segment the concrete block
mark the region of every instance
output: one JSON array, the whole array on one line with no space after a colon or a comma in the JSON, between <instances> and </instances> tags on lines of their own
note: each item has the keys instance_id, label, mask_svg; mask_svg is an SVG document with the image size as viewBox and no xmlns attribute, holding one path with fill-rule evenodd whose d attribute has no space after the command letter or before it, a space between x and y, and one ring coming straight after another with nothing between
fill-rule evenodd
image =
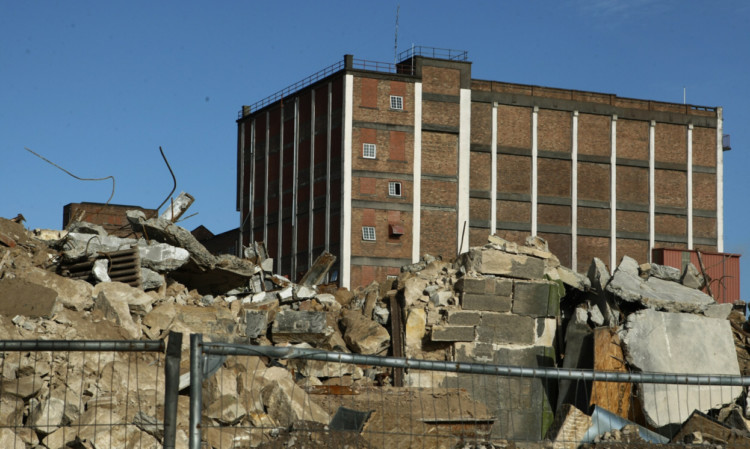
<instances>
[{"instance_id":1,"label":"concrete block","mask_svg":"<svg viewBox=\"0 0 750 449\"><path fill-rule=\"evenodd\" d=\"M631 367L639 371L650 372L664 372L685 374L739 375L740 371L731 327L728 320L703 317L695 314L658 312L650 309L645 309L630 315L625 323L623 342L627 359ZM695 386L652 384L640 387L639 396L647 423L655 427L683 423L695 409L704 412L734 402L743 391L741 386Z\"/></svg>"},{"instance_id":2,"label":"concrete block","mask_svg":"<svg viewBox=\"0 0 750 449\"><path fill-rule=\"evenodd\" d=\"M514 290L512 311L517 314L535 317L553 317L559 315L559 305L560 299L564 294L564 287L557 283L552 281L515 281Z\"/></svg>"},{"instance_id":3,"label":"concrete block","mask_svg":"<svg viewBox=\"0 0 750 449\"><path fill-rule=\"evenodd\" d=\"M268 311L264 310L246 310L245 313L246 337L251 338L257 338L262 335L265 335L268 327Z\"/></svg>"},{"instance_id":4,"label":"concrete block","mask_svg":"<svg viewBox=\"0 0 750 449\"><path fill-rule=\"evenodd\" d=\"M464 293L462 296L462 308L465 310L474 310L500 312L507 312L511 310L512 301L510 296L502 296L468 293Z\"/></svg>"},{"instance_id":5,"label":"concrete block","mask_svg":"<svg viewBox=\"0 0 750 449\"><path fill-rule=\"evenodd\" d=\"M509 314L495 313L489 313L485 312L482 316L482 324L477 327L477 341L485 343L531 345L536 339L536 322L534 318Z\"/></svg>"},{"instance_id":6,"label":"concrete block","mask_svg":"<svg viewBox=\"0 0 750 449\"><path fill-rule=\"evenodd\" d=\"M512 281L508 279L498 278L494 277L476 278L468 276L464 276L456 281L454 288L456 292L463 293L468 293L509 296L512 292Z\"/></svg>"},{"instance_id":7,"label":"concrete block","mask_svg":"<svg viewBox=\"0 0 750 449\"><path fill-rule=\"evenodd\" d=\"M50 288L18 278L8 278L0 280L0 314L10 317L20 315L31 318L43 317L50 318L61 309L61 304L57 301L58 295L56 291Z\"/></svg>"},{"instance_id":8,"label":"concrete block","mask_svg":"<svg viewBox=\"0 0 750 449\"><path fill-rule=\"evenodd\" d=\"M542 259L524 255L511 254L490 248L475 248L470 251L468 256L469 264L469 268L480 273L498 275L523 279L539 279L543 277L544 273L545 265Z\"/></svg>"},{"instance_id":9,"label":"concrete block","mask_svg":"<svg viewBox=\"0 0 750 449\"><path fill-rule=\"evenodd\" d=\"M452 325L456 325L473 326L481 324L482 313L478 311L452 310L448 312L448 323Z\"/></svg>"},{"instance_id":10,"label":"concrete block","mask_svg":"<svg viewBox=\"0 0 750 449\"><path fill-rule=\"evenodd\" d=\"M276 316L272 328L272 338L274 343L285 342L305 342L313 344L324 341L332 331L327 325L325 312L311 311L282 310Z\"/></svg>"},{"instance_id":11,"label":"concrete block","mask_svg":"<svg viewBox=\"0 0 750 449\"><path fill-rule=\"evenodd\" d=\"M445 341L449 342L464 341L464 342L473 341L475 337L475 330L474 326L462 326L440 325L436 325L432 327L431 340L434 341Z\"/></svg>"},{"instance_id":12,"label":"concrete block","mask_svg":"<svg viewBox=\"0 0 750 449\"><path fill-rule=\"evenodd\" d=\"M499 381L485 382L477 382L476 375L460 374L455 379L447 378L444 382L445 387L464 388L472 392L472 396L484 403L496 419L491 430L491 438L499 438L538 441L543 439L554 418L547 393L545 382L537 378L503 378ZM477 362L526 367L554 366L554 351L549 347L537 346L519 349L499 348L495 345L480 343L455 343L456 362Z\"/></svg>"}]
</instances>

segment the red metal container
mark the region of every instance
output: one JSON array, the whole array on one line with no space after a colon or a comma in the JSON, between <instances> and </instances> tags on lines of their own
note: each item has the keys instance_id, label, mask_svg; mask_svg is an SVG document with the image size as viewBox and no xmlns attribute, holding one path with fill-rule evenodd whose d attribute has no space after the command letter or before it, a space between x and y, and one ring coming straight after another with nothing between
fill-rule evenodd
<instances>
[{"instance_id":1,"label":"red metal container","mask_svg":"<svg viewBox=\"0 0 750 449\"><path fill-rule=\"evenodd\" d=\"M740 299L740 254L700 252L700 255L708 282L708 286L702 290L707 293L709 286L714 298L718 303L733 303ZM694 250L667 248L653 248L652 253L652 261L657 264L675 267L681 270L688 263L692 263L700 272L701 268L698 256L698 252Z\"/></svg>"}]
</instances>

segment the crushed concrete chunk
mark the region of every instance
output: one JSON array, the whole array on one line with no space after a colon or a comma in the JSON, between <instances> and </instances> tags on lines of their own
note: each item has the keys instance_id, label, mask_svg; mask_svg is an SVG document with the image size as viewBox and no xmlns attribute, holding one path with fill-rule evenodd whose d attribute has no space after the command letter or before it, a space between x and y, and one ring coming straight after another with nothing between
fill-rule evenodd
<instances>
[{"instance_id":1,"label":"crushed concrete chunk","mask_svg":"<svg viewBox=\"0 0 750 449\"><path fill-rule=\"evenodd\" d=\"M626 321L622 335L626 357L631 366L639 371L650 372L694 374L740 375L731 327L728 321L691 314L662 312L646 309L630 315ZM647 422L656 428L671 424L683 423L694 410L706 411L734 402L742 392L742 386L697 386L649 384L640 386L639 396Z\"/></svg>"},{"instance_id":2,"label":"crushed concrete chunk","mask_svg":"<svg viewBox=\"0 0 750 449\"><path fill-rule=\"evenodd\" d=\"M652 277L645 281L639 277L638 265L634 259L625 256L605 289L614 295L621 301L632 303L638 303L650 308L675 312L701 312L710 304L715 303L711 297L700 291L675 283Z\"/></svg>"}]
</instances>

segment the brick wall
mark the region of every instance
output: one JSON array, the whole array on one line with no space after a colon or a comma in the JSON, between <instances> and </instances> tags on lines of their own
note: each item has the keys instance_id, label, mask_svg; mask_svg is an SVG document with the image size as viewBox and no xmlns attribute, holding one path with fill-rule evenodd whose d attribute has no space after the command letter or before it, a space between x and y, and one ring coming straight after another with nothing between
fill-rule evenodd
<instances>
[{"instance_id":1,"label":"brick wall","mask_svg":"<svg viewBox=\"0 0 750 449\"><path fill-rule=\"evenodd\" d=\"M147 218L158 217L158 211L154 209L148 209L137 206L135 206L84 202L82 203L71 203L64 206L63 213L63 229L72 221L76 220L101 225L106 230L108 234L124 237L132 235L132 231L128 223L126 215L126 211L131 210L138 210L144 212Z\"/></svg>"}]
</instances>

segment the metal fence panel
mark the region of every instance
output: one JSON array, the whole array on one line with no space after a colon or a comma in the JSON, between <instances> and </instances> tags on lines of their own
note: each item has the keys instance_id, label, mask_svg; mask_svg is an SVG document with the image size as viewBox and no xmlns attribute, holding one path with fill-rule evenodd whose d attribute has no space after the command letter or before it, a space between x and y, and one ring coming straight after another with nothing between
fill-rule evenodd
<instances>
[{"instance_id":1,"label":"metal fence panel","mask_svg":"<svg viewBox=\"0 0 750 449\"><path fill-rule=\"evenodd\" d=\"M706 440L721 441L721 431L728 430L724 439L735 438L734 446L750 447L749 440L733 436L728 427L702 411L733 402L750 382L750 377L731 376L612 372L433 361L360 355L302 348L203 343L197 335L193 346L198 355L191 356L191 376L203 381L199 394L191 395L195 426L191 426L191 448L278 447L366 447L377 448L414 447L435 448L506 447L510 444L550 444L556 448L576 448L582 443L673 442L696 441L702 428ZM616 385L621 396L606 400L599 394L598 404L591 404L592 392L604 385ZM557 407L556 398L562 385L572 390L569 397L582 398L577 404ZM391 387L389 375L391 368L402 368L406 371L404 388ZM624 411L616 402L625 399L634 404L655 402L647 414L637 406ZM216 372L209 375L204 367L212 357ZM709 430L708 424L720 426Z\"/></svg>"},{"instance_id":2,"label":"metal fence panel","mask_svg":"<svg viewBox=\"0 0 750 449\"><path fill-rule=\"evenodd\" d=\"M165 379L163 373L164 341L0 341L0 447L7 448L43 447L52 448L74 447L89 448L114 447L151 448L162 447Z\"/></svg>"}]
</instances>

